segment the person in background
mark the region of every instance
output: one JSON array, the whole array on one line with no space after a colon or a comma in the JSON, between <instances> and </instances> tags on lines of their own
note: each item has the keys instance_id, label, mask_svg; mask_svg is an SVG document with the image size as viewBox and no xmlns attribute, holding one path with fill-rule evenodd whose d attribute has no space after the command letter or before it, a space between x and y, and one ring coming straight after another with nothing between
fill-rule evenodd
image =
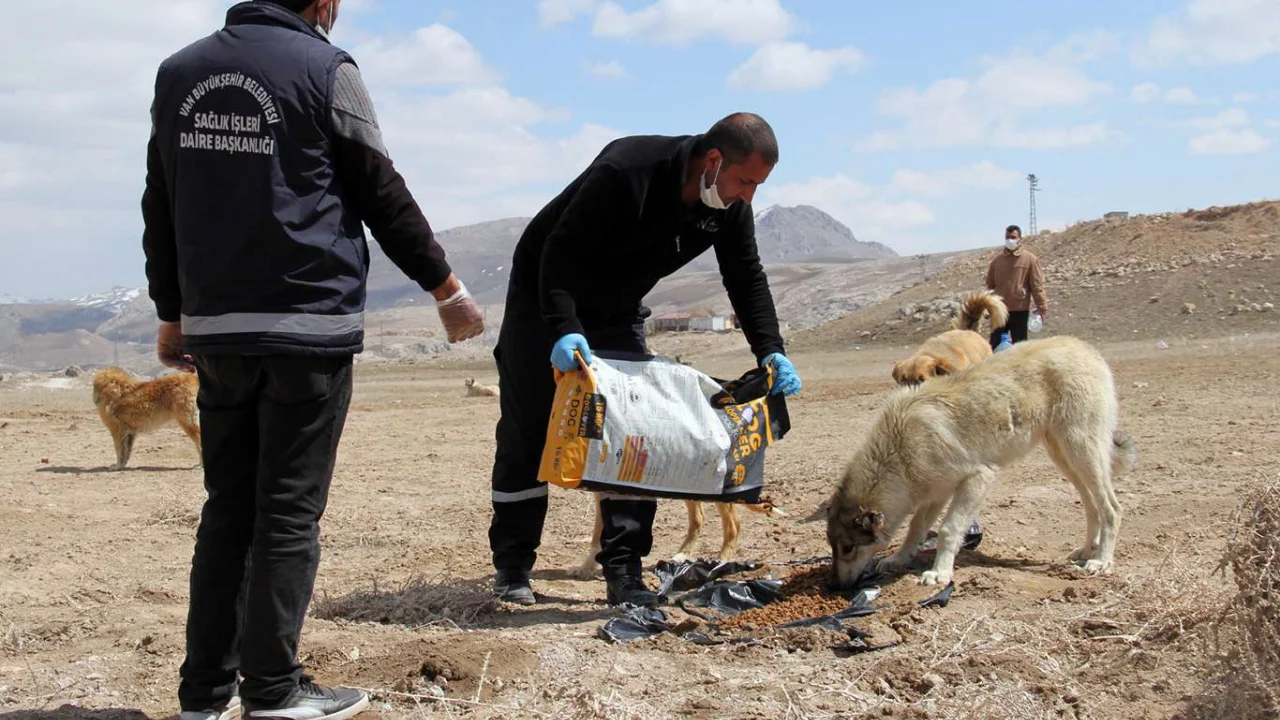
<instances>
[{"instance_id":1,"label":"person in background","mask_svg":"<svg viewBox=\"0 0 1280 720\"><path fill-rule=\"evenodd\" d=\"M985 278L986 287L1001 296L1009 311L1006 326L992 329L990 343L993 349L1000 347L1002 336L1008 333L1010 342L1015 343L1027 340L1031 304L1033 300L1037 313L1042 320L1046 317L1047 305L1043 274L1038 258L1023 245L1020 228L1016 225L1009 225L1005 233L1005 247L990 261Z\"/></svg>"},{"instance_id":2,"label":"person in background","mask_svg":"<svg viewBox=\"0 0 1280 720\"><path fill-rule=\"evenodd\" d=\"M786 356L768 280L758 256L751 200L778 160L778 145L771 127L756 114L736 113L717 121L705 134L678 136L630 136L611 141L582 173L534 217L516 246L499 340L494 352L502 390L492 480L493 515L489 535L495 572L494 591L503 600L527 605L537 602L529 582L548 507L548 486L537 478L555 392L553 368L566 372L577 368L577 356L590 363L593 351L646 353L644 322L650 311L641 302L657 283L714 247L724 285L758 364L774 369L776 393L791 394L800 390L800 378ZM603 525L598 562L603 566L609 604L656 605L660 599L643 584L641 561L651 550L656 500L605 492L600 503Z\"/></svg>"},{"instance_id":3,"label":"person in background","mask_svg":"<svg viewBox=\"0 0 1280 720\"><path fill-rule=\"evenodd\" d=\"M320 558L319 531L351 396L353 356L362 351L369 251L362 226L367 226L391 260L435 299L449 342L460 342L484 331L481 312L452 270L421 211L389 158L370 100L353 59L328 41L341 0L248 0L228 9L222 29L165 59L156 75L142 204L145 271L160 323L156 350L163 364L198 374L205 499L191 567L186 642L178 692L182 720L226 720L240 713L250 720L319 720L351 717L369 705L365 692L320 686L304 674L296 653Z\"/></svg>"}]
</instances>

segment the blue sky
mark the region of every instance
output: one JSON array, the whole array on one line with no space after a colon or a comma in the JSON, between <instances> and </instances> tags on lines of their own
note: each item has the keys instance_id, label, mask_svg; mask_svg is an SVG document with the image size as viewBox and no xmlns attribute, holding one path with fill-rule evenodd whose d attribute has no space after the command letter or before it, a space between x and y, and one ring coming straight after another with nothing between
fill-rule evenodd
<instances>
[{"instance_id":1,"label":"blue sky","mask_svg":"<svg viewBox=\"0 0 1280 720\"><path fill-rule=\"evenodd\" d=\"M1276 197L1276 149L1280 134L1280 4L1272 0L1190 0L1056 3L954 2L883 3L825 0L413 0L344 0L334 37L357 58L368 82L392 155L436 229L536 211L585 165L606 141L624 133L698 133L727 112L749 109L772 122L783 156L755 204L816 204L845 223L862 239L884 242L903 254L995 245L1009 222L1027 224L1027 172L1040 176L1039 225L1054 228L1114 210L1148 213ZM0 295L67 296L143 282L139 210L150 84L157 62L183 44L215 29L230 2L211 0L64 0L15 8L14 51L34 62L0 70L0 209L10 220L0 272ZM67 22L85 29L78 41Z\"/></svg>"}]
</instances>

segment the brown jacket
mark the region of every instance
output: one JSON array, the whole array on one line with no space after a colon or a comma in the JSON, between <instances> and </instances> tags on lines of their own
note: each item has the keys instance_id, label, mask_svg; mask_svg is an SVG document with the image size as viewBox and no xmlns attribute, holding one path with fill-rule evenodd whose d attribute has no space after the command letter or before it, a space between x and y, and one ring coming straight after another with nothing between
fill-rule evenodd
<instances>
[{"instance_id":1,"label":"brown jacket","mask_svg":"<svg viewBox=\"0 0 1280 720\"><path fill-rule=\"evenodd\" d=\"M1047 300L1044 288L1044 279L1038 258L1023 246L1014 251L1003 250L990 261L986 276L986 287L996 292L1004 301L1009 311L1022 311L1030 309L1031 301L1034 298L1036 308L1043 314L1047 308Z\"/></svg>"}]
</instances>

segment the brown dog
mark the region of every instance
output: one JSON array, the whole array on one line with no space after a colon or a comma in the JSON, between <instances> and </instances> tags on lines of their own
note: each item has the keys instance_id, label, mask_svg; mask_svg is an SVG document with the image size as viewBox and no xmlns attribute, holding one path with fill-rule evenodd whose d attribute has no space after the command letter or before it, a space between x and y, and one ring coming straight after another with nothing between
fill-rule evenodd
<instances>
[{"instance_id":1,"label":"brown dog","mask_svg":"<svg viewBox=\"0 0 1280 720\"><path fill-rule=\"evenodd\" d=\"M163 376L152 380L142 380L117 367L108 367L95 374L93 386L93 400L101 418L113 438L116 452L116 463L109 468L122 471L129 460L136 436L153 431L173 422L180 426L195 445L198 457L202 457L202 450L196 403L198 380L196 374L182 372Z\"/></svg>"},{"instance_id":2,"label":"brown dog","mask_svg":"<svg viewBox=\"0 0 1280 720\"><path fill-rule=\"evenodd\" d=\"M931 337L924 342L914 355L899 361L893 366L892 377L900 385L917 385L932 377L949 375L981 362L993 353L987 338L975 331L984 314L988 314L993 327L1003 327L1008 321L1008 311L1001 298L989 290L978 293L971 293L963 301L960 313L953 322L953 329Z\"/></svg>"},{"instance_id":3,"label":"brown dog","mask_svg":"<svg viewBox=\"0 0 1280 720\"><path fill-rule=\"evenodd\" d=\"M722 543L718 558L722 562L732 559L739 545L740 525L736 507L740 505L751 511L761 513L772 518L785 517L787 513L764 498L758 504L734 503L714 503L720 515L722 527ZM688 517L688 525L685 539L677 553L671 560L678 562L692 558L696 541L699 535L705 519L701 501L685 500ZM597 565L596 556L601 548L601 537L603 526L599 493L594 493L595 521L590 549L580 566L570 573L578 579L590 579L594 576Z\"/></svg>"}]
</instances>

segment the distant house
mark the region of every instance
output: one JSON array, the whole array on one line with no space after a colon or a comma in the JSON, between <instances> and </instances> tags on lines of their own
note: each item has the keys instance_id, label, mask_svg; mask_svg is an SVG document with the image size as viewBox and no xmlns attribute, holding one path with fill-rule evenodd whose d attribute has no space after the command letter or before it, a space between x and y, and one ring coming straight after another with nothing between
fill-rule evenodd
<instances>
[{"instance_id":1,"label":"distant house","mask_svg":"<svg viewBox=\"0 0 1280 720\"><path fill-rule=\"evenodd\" d=\"M1104 214L1103 219L1109 221L1126 219L1130 216L1127 211L1112 211Z\"/></svg>"},{"instance_id":2,"label":"distant house","mask_svg":"<svg viewBox=\"0 0 1280 720\"><path fill-rule=\"evenodd\" d=\"M654 317L649 320L649 330L653 332L685 332L690 330L691 321L694 319L692 313L682 312L674 312L660 315Z\"/></svg>"},{"instance_id":3,"label":"distant house","mask_svg":"<svg viewBox=\"0 0 1280 720\"><path fill-rule=\"evenodd\" d=\"M727 331L733 328L732 322L729 317L721 316L707 316L703 317L695 317L690 320L689 330L703 332L722 332Z\"/></svg>"}]
</instances>

